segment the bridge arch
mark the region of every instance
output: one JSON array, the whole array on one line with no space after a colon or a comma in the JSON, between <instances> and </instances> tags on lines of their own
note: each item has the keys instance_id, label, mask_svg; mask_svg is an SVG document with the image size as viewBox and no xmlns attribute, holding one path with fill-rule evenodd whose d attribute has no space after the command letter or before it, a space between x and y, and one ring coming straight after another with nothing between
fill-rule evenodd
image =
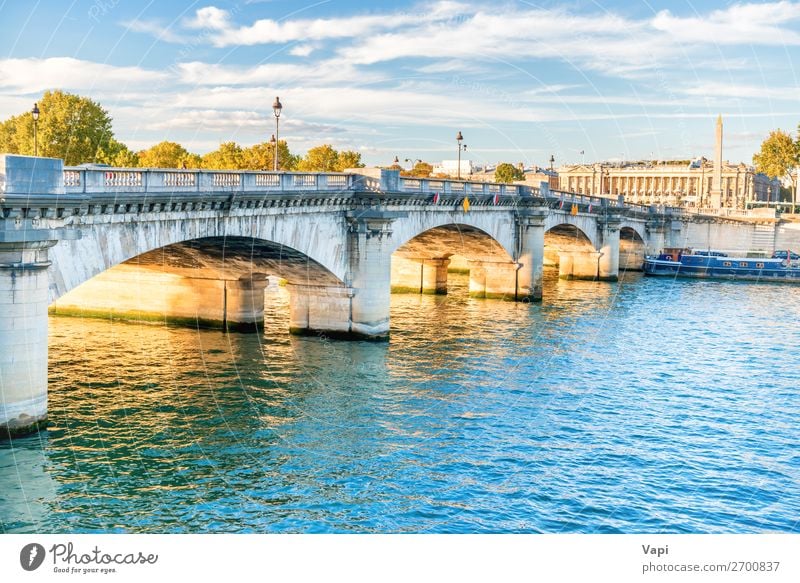
<instances>
[{"instance_id":1,"label":"bridge arch","mask_svg":"<svg viewBox=\"0 0 800 583\"><path fill-rule=\"evenodd\" d=\"M416 293L447 294L448 271L467 271L470 277L470 295L474 297L509 299L515 299L517 294L517 265L509 249L484 229L458 221L432 226L397 245L399 237L392 255L391 287L393 293ZM511 246L513 240L507 237L506 244Z\"/></svg>"},{"instance_id":2,"label":"bridge arch","mask_svg":"<svg viewBox=\"0 0 800 583\"><path fill-rule=\"evenodd\" d=\"M164 249L185 250L191 246L191 241L213 240L217 241L234 240L261 241L265 245L284 250L295 259L300 254L332 274L339 281L344 281L347 270L346 241L342 234L346 231L344 218L333 213L291 213L254 216L250 215L221 216L210 212L204 217L200 212L191 218L182 213L176 213L165 221L137 223L99 222L81 227L83 238L63 241L49 251L54 263L50 270L49 299L52 303L71 290L109 269L139 257Z\"/></svg>"},{"instance_id":3,"label":"bridge arch","mask_svg":"<svg viewBox=\"0 0 800 583\"><path fill-rule=\"evenodd\" d=\"M640 232L633 226L629 225L625 225L620 228L619 271L642 271L646 252L646 246L644 238Z\"/></svg>"},{"instance_id":4,"label":"bridge arch","mask_svg":"<svg viewBox=\"0 0 800 583\"><path fill-rule=\"evenodd\" d=\"M306 319L311 302L307 301L308 289L325 291L320 295L348 298L343 281L320 263L295 249L269 241L248 237L230 236L226 237L206 237L179 242L146 252L105 270L57 299L51 306L51 312L58 314L100 315L113 318L135 320L154 320L201 326L244 330L258 328L264 320L265 290L268 284L287 283L292 325Z\"/></svg>"}]
</instances>

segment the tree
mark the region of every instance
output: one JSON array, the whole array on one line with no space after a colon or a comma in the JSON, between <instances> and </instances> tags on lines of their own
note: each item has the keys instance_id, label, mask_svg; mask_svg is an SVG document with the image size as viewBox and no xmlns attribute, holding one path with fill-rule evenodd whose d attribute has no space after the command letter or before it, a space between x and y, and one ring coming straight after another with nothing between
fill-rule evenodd
<instances>
[{"instance_id":1,"label":"tree","mask_svg":"<svg viewBox=\"0 0 800 583\"><path fill-rule=\"evenodd\" d=\"M524 179L524 174L521 169L509 163L502 163L497 166L495 173L495 182L510 183L515 181Z\"/></svg>"},{"instance_id":2,"label":"tree","mask_svg":"<svg viewBox=\"0 0 800 583\"><path fill-rule=\"evenodd\" d=\"M139 166L139 156L131 150L125 145L113 138L112 137L107 146L99 148L96 157L96 162L118 167L135 167Z\"/></svg>"},{"instance_id":3,"label":"tree","mask_svg":"<svg viewBox=\"0 0 800 583\"><path fill-rule=\"evenodd\" d=\"M175 168L190 167L190 162L194 162L193 166L198 166L197 161L197 157L189 152L181 145L177 143L168 141L162 141L148 149L139 152L139 162L142 167L156 168Z\"/></svg>"},{"instance_id":4,"label":"tree","mask_svg":"<svg viewBox=\"0 0 800 583\"><path fill-rule=\"evenodd\" d=\"M298 165L298 169L302 171L325 172L331 172L336 171L339 158L338 153L331 145L325 144L311 149L307 152L306 157L301 160Z\"/></svg>"},{"instance_id":5,"label":"tree","mask_svg":"<svg viewBox=\"0 0 800 583\"><path fill-rule=\"evenodd\" d=\"M113 148L110 141L114 138L111 127L111 117L99 104L87 98L57 90L45 92L41 100L37 102L40 112L37 127L38 152L39 156L62 158L66 166L97 161L98 152L107 152ZM0 151L29 155L34 154L33 121L29 111L7 119L0 128Z\"/></svg>"},{"instance_id":6,"label":"tree","mask_svg":"<svg viewBox=\"0 0 800 583\"><path fill-rule=\"evenodd\" d=\"M304 158L300 159L296 166L298 170L310 172L340 172L348 168L352 168L365 167L361 160L361 154L355 151L347 150L340 152L336 150L329 144L325 144L309 150Z\"/></svg>"},{"instance_id":7,"label":"tree","mask_svg":"<svg viewBox=\"0 0 800 583\"><path fill-rule=\"evenodd\" d=\"M407 176L421 178L425 178L430 177L434 168L429 164L420 160L416 162L416 163L412 169L401 173L403 176Z\"/></svg>"},{"instance_id":8,"label":"tree","mask_svg":"<svg viewBox=\"0 0 800 583\"><path fill-rule=\"evenodd\" d=\"M267 142L263 142L244 149L242 153L244 168L251 170L263 170L272 171L274 168L274 159L275 147L273 143ZM278 169L286 171L295 169L298 162L298 157L292 154L289 149L285 140L279 140L278 145Z\"/></svg>"},{"instance_id":9,"label":"tree","mask_svg":"<svg viewBox=\"0 0 800 583\"><path fill-rule=\"evenodd\" d=\"M341 172L349 168L360 168L366 166L361 160L361 154L354 151L346 150L338 153L337 160L337 171Z\"/></svg>"},{"instance_id":10,"label":"tree","mask_svg":"<svg viewBox=\"0 0 800 583\"><path fill-rule=\"evenodd\" d=\"M244 157L242 148L234 142L225 142L216 150L208 153L202 157L202 167L207 169L230 170L237 170L244 169L245 165Z\"/></svg>"},{"instance_id":11,"label":"tree","mask_svg":"<svg viewBox=\"0 0 800 583\"><path fill-rule=\"evenodd\" d=\"M790 178L793 187L792 200L793 207L797 202L797 174L796 169L800 164L800 135L797 142L793 141L789 133L779 130L773 130L762 143L760 151L753 156L753 160L756 170L765 174L771 178Z\"/></svg>"}]
</instances>

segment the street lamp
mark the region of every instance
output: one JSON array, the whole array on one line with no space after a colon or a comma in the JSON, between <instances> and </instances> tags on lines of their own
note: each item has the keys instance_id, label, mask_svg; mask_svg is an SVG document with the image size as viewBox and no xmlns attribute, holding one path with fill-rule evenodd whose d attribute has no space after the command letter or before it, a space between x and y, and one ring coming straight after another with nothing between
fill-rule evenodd
<instances>
[{"instance_id":1,"label":"street lamp","mask_svg":"<svg viewBox=\"0 0 800 583\"><path fill-rule=\"evenodd\" d=\"M34 156L38 156L37 126L38 121L40 112L37 103L35 103L31 112L32 113L33 125L34 151Z\"/></svg>"},{"instance_id":2,"label":"street lamp","mask_svg":"<svg viewBox=\"0 0 800 583\"><path fill-rule=\"evenodd\" d=\"M554 155L551 154L551 156L549 160L550 164L550 171L553 172L554 170L554 164L555 160Z\"/></svg>"},{"instance_id":3,"label":"street lamp","mask_svg":"<svg viewBox=\"0 0 800 583\"><path fill-rule=\"evenodd\" d=\"M468 145L461 143L464 138L459 130L456 137L458 148L458 158L457 179L461 179L460 170L460 163L462 147L465 152Z\"/></svg>"},{"instance_id":4,"label":"street lamp","mask_svg":"<svg viewBox=\"0 0 800 583\"><path fill-rule=\"evenodd\" d=\"M270 145L273 147L274 157L274 166L275 170L277 170L276 166L277 166L275 161L277 158L277 140L275 134L272 134L272 135L269 141Z\"/></svg>"},{"instance_id":5,"label":"street lamp","mask_svg":"<svg viewBox=\"0 0 800 583\"><path fill-rule=\"evenodd\" d=\"M276 121L275 143L274 158L274 171L277 172L278 170L278 152L279 130L279 120L281 113L282 109L282 105L277 95L272 107Z\"/></svg>"}]
</instances>

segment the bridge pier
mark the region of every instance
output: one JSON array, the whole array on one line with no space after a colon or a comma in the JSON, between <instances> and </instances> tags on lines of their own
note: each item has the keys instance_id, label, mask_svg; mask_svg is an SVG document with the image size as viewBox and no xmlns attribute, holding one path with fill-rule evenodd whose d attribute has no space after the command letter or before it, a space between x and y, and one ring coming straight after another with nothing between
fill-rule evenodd
<instances>
[{"instance_id":1,"label":"bridge pier","mask_svg":"<svg viewBox=\"0 0 800 583\"><path fill-rule=\"evenodd\" d=\"M645 252L644 245L632 241L624 240L620 240L619 263L619 270L624 271L642 271L645 257Z\"/></svg>"},{"instance_id":2,"label":"bridge pier","mask_svg":"<svg viewBox=\"0 0 800 583\"><path fill-rule=\"evenodd\" d=\"M351 313L354 290L350 288L339 286L291 285L287 285L290 295L290 333L301 335L317 335L321 337L346 338L351 335Z\"/></svg>"},{"instance_id":3,"label":"bridge pier","mask_svg":"<svg viewBox=\"0 0 800 583\"><path fill-rule=\"evenodd\" d=\"M621 218L611 215L600 220L602 242L598 264L598 279L604 281L614 281L618 280L620 259L620 234Z\"/></svg>"},{"instance_id":4,"label":"bridge pier","mask_svg":"<svg viewBox=\"0 0 800 583\"><path fill-rule=\"evenodd\" d=\"M517 274L517 300L542 301L542 290L544 254L545 221L547 214L547 208L533 210L530 214L518 216L517 223L521 245L521 250L519 258L520 267Z\"/></svg>"},{"instance_id":5,"label":"bridge pier","mask_svg":"<svg viewBox=\"0 0 800 583\"><path fill-rule=\"evenodd\" d=\"M266 275L257 273L242 277L237 280L208 275L200 277L148 268L133 263L118 265L102 273L58 299L50 308L52 313L59 315L74 315L136 321L154 321L208 328L220 328L235 331L249 331L262 328L264 319L264 294L267 284Z\"/></svg>"},{"instance_id":6,"label":"bridge pier","mask_svg":"<svg viewBox=\"0 0 800 583\"><path fill-rule=\"evenodd\" d=\"M391 284L391 224L395 219L407 216L403 213L374 210L352 211L346 215L349 223L348 243L349 267L348 282L354 290L350 305L350 337L372 340L389 340L389 327Z\"/></svg>"},{"instance_id":7,"label":"bridge pier","mask_svg":"<svg viewBox=\"0 0 800 583\"><path fill-rule=\"evenodd\" d=\"M67 202L70 197L64 194L62 161L57 159L2 155L0 159L0 227L0 438L17 436L36 431L47 424L48 321L50 250L60 239L78 239L80 231L64 227L64 222L48 207L51 201Z\"/></svg>"},{"instance_id":8,"label":"bridge pier","mask_svg":"<svg viewBox=\"0 0 800 583\"><path fill-rule=\"evenodd\" d=\"M517 293L517 264L513 262L501 262L482 260L469 260L469 297L493 299L515 300Z\"/></svg>"},{"instance_id":9,"label":"bridge pier","mask_svg":"<svg viewBox=\"0 0 800 583\"><path fill-rule=\"evenodd\" d=\"M410 258L399 256L393 256L391 272L391 293L447 294L447 276L450 259L446 258Z\"/></svg>"},{"instance_id":10,"label":"bridge pier","mask_svg":"<svg viewBox=\"0 0 800 583\"><path fill-rule=\"evenodd\" d=\"M47 269L50 264L47 251L57 241L36 241L21 243L0 242L0 438L20 435L36 431L46 425L47 418L48 324L48 282Z\"/></svg>"},{"instance_id":11,"label":"bridge pier","mask_svg":"<svg viewBox=\"0 0 800 583\"><path fill-rule=\"evenodd\" d=\"M599 261L601 257L601 253L593 250L591 251L558 251L559 263L559 278L571 280L575 279L580 280L597 280L599 271Z\"/></svg>"}]
</instances>

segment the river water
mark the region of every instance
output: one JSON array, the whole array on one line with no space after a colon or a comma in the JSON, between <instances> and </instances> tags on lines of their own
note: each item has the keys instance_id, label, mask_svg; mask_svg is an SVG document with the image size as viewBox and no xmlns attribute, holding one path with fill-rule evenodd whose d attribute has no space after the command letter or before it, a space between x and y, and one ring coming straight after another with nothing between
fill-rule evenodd
<instances>
[{"instance_id":1,"label":"river water","mask_svg":"<svg viewBox=\"0 0 800 583\"><path fill-rule=\"evenodd\" d=\"M450 296L393 295L390 343L347 342L288 336L286 296L273 293L264 335L246 335L68 318L50 319L50 429L42 434L0 443L0 532L233 532L640 533L800 532L800 331L800 290L791 286L644 278L635 273L614 284L558 280L549 273L542 305L468 299L465 279L451 274Z\"/></svg>"}]
</instances>

